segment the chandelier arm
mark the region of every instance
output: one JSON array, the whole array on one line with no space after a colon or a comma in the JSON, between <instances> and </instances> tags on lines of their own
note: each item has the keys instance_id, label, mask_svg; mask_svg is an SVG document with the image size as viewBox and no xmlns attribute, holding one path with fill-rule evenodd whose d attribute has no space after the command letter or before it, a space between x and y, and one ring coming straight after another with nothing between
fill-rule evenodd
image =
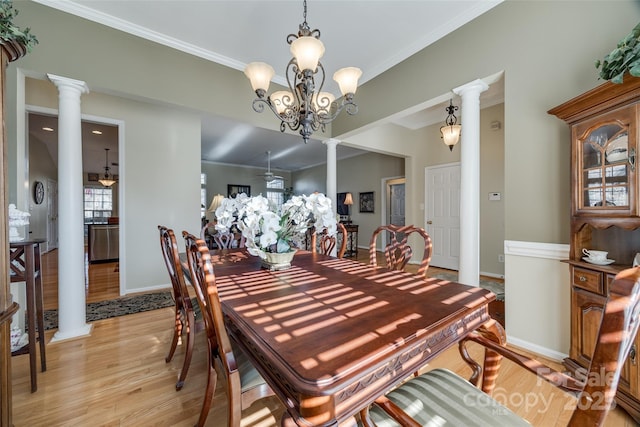
<instances>
[{"instance_id":1,"label":"chandelier arm","mask_svg":"<svg viewBox=\"0 0 640 427\"><path fill-rule=\"evenodd\" d=\"M358 108L357 104L353 100L353 94L349 94L340 100L340 104L336 101L332 104L336 107L332 114L325 115L318 115L318 122L323 125L331 122L344 110L350 115L354 115L358 113Z\"/></svg>"}]
</instances>

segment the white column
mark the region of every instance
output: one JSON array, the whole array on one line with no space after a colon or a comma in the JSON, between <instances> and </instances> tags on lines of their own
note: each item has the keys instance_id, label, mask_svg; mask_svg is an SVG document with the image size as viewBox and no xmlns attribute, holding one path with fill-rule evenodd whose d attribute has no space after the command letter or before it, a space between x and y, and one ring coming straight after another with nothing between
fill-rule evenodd
<instances>
[{"instance_id":1,"label":"white column","mask_svg":"<svg viewBox=\"0 0 640 427\"><path fill-rule=\"evenodd\" d=\"M322 142L327 146L327 162L326 185L326 194L331 200L332 206L337 219L337 146L341 141L334 139L330 139ZM337 254L337 248L333 248L331 255L334 256Z\"/></svg>"},{"instance_id":2,"label":"white column","mask_svg":"<svg viewBox=\"0 0 640 427\"><path fill-rule=\"evenodd\" d=\"M479 99L482 92L488 89L488 85L481 80L476 80L454 89L453 92L461 97L462 101L461 116L461 122L462 126L460 147L461 151L460 229L460 252L458 282L469 285L478 286L480 273L479 264L479 219L480 205L479 201L480 179L480 104Z\"/></svg>"},{"instance_id":3,"label":"white column","mask_svg":"<svg viewBox=\"0 0 640 427\"><path fill-rule=\"evenodd\" d=\"M83 188L82 162L81 113L81 95L90 92L85 82L49 74L48 78L57 88L59 93L58 142L58 225L59 229L58 268L58 330L51 341L55 341L87 335L91 333L91 325L86 323L86 301L85 294Z\"/></svg>"},{"instance_id":4,"label":"white column","mask_svg":"<svg viewBox=\"0 0 640 427\"><path fill-rule=\"evenodd\" d=\"M326 186L326 194L331 200L333 208L337 217L337 146L341 141L334 139L330 139L322 142L327 146L327 163Z\"/></svg>"}]
</instances>

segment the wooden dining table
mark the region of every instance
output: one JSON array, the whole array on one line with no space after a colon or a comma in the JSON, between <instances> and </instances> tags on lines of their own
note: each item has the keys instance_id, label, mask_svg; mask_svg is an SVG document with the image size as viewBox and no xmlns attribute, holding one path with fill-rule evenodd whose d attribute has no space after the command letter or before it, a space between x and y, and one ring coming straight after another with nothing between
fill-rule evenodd
<instances>
[{"instance_id":1,"label":"wooden dining table","mask_svg":"<svg viewBox=\"0 0 640 427\"><path fill-rule=\"evenodd\" d=\"M261 268L261 258L249 255L245 250L213 251L211 255L227 328L231 336L244 350L287 409L282 425L317 426L349 425L360 410L431 360L440 353L486 323L493 324L488 313L488 305L496 296L488 290L434 278L423 278L417 275L299 250L289 270L271 271Z\"/></svg>"}]
</instances>

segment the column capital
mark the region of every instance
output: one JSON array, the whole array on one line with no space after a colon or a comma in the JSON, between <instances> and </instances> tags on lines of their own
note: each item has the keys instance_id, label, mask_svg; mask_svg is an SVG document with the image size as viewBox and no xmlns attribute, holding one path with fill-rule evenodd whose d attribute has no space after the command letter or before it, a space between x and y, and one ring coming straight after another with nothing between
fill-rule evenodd
<instances>
[{"instance_id":1,"label":"column capital","mask_svg":"<svg viewBox=\"0 0 640 427\"><path fill-rule=\"evenodd\" d=\"M334 138L330 138L330 139L322 141L322 143L328 146L332 145L335 146L336 146L342 142L342 141L339 140Z\"/></svg>"},{"instance_id":2,"label":"column capital","mask_svg":"<svg viewBox=\"0 0 640 427\"><path fill-rule=\"evenodd\" d=\"M89 89L87 85L84 81L77 80L52 74L47 74L47 78L59 89L64 88L72 88L78 90L80 94L89 93Z\"/></svg>"},{"instance_id":3,"label":"column capital","mask_svg":"<svg viewBox=\"0 0 640 427\"><path fill-rule=\"evenodd\" d=\"M462 96L470 94L475 93L479 95L482 92L486 91L489 87L487 83L480 79L475 80L470 82L453 89L452 91L457 95Z\"/></svg>"}]
</instances>

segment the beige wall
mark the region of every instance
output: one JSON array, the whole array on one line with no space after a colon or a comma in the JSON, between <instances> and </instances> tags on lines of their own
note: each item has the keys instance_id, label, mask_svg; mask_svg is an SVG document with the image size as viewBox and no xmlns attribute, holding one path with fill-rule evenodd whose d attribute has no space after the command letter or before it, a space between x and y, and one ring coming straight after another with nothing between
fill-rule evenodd
<instances>
[{"instance_id":1,"label":"beige wall","mask_svg":"<svg viewBox=\"0 0 640 427\"><path fill-rule=\"evenodd\" d=\"M358 247L368 248L369 240L373 232L382 222L381 202L383 197L382 190L382 179L384 178L404 176L404 159L377 153L369 153L337 161L337 192L351 192L354 199L354 204L351 208L351 214L352 222L359 225ZM308 194L314 191L326 192L326 166L323 165L292 173L295 194ZM374 213L359 213L358 202L359 192L374 192Z\"/></svg>"},{"instance_id":2,"label":"beige wall","mask_svg":"<svg viewBox=\"0 0 640 427\"><path fill-rule=\"evenodd\" d=\"M258 168L221 164L209 162L201 162L201 170L207 177L207 209L216 193L227 197L227 185L231 184L236 185L247 185L251 187L251 195L254 196L259 194L266 195L267 188L264 179L259 175L266 172L266 168ZM291 173L272 169L272 172L285 179L285 187L291 187ZM207 212L207 218L212 219L212 214Z\"/></svg>"},{"instance_id":3,"label":"beige wall","mask_svg":"<svg viewBox=\"0 0 640 427\"><path fill-rule=\"evenodd\" d=\"M199 234L200 225L199 212L200 201L199 186L200 170L198 166L200 162L200 115L173 108L92 92L82 96L82 108L83 114L122 122L123 143L119 148L119 176L118 191L115 195L122 203L119 210L120 218L120 260L121 282L124 294L169 286L166 271L159 251L157 225L162 224L175 229L178 235L184 230ZM26 97L27 104L57 110L57 91L52 83L27 78ZM184 184L190 182L196 185Z\"/></svg>"}]
</instances>

